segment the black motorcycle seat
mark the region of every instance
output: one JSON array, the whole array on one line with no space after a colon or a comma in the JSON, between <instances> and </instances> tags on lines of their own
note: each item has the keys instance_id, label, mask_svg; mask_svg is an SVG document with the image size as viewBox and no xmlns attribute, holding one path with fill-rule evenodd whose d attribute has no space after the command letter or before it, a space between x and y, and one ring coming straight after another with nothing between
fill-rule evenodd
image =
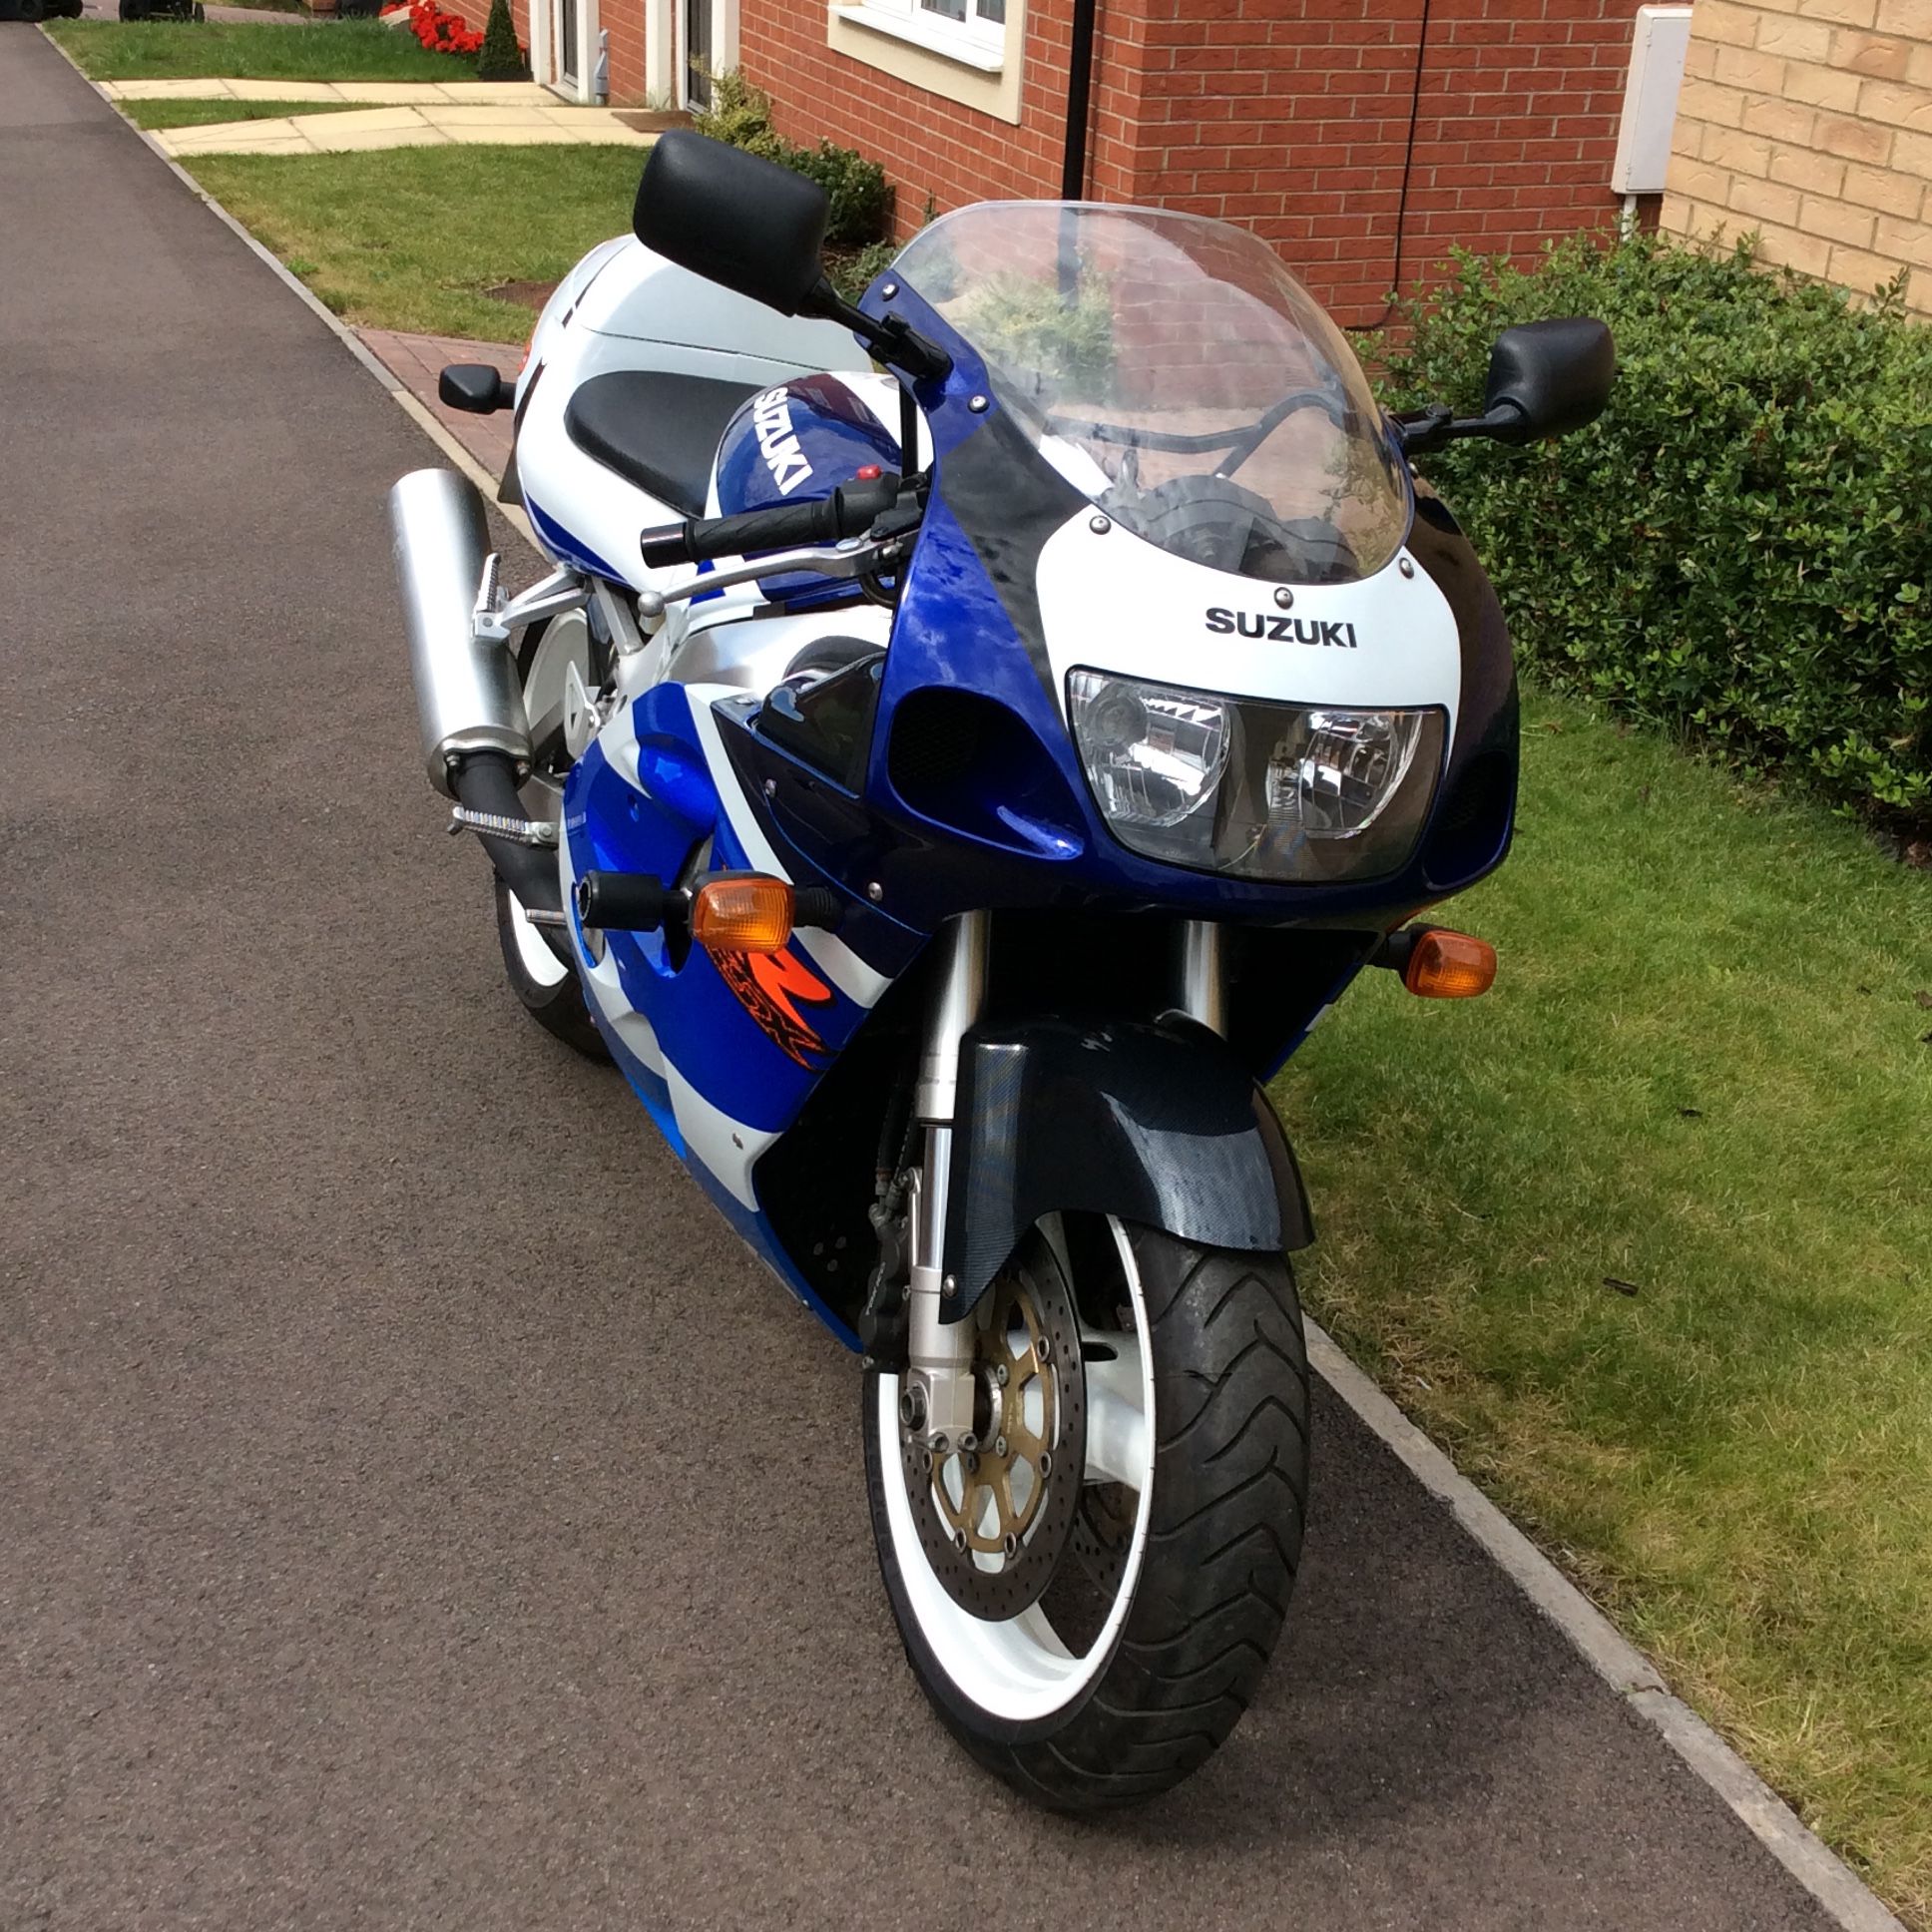
<instances>
[{"instance_id":1,"label":"black motorcycle seat","mask_svg":"<svg viewBox=\"0 0 1932 1932\"><path fill-rule=\"evenodd\" d=\"M688 516L703 516L719 443L731 417L742 403L761 391L759 385L664 371L614 371L591 377L577 388L566 406L564 420L570 439L590 456Z\"/></svg>"}]
</instances>

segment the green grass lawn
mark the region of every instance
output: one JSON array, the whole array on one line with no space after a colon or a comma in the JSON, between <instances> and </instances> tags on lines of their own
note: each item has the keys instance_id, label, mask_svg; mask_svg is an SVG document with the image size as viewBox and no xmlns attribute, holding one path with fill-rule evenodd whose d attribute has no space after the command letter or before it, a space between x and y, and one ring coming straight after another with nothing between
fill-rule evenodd
<instances>
[{"instance_id":1,"label":"green grass lawn","mask_svg":"<svg viewBox=\"0 0 1932 1932\"><path fill-rule=\"evenodd\" d=\"M449 147L309 157L205 156L185 162L198 181L298 272L329 308L358 324L509 342L524 341L534 320L528 307L492 299L483 290L511 279L544 280L558 278L594 243L627 230L646 150L617 146Z\"/></svg>"},{"instance_id":2,"label":"green grass lawn","mask_svg":"<svg viewBox=\"0 0 1932 1932\"><path fill-rule=\"evenodd\" d=\"M63 20L48 23L45 29L93 79L102 80L234 78L314 81L466 81L474 79L474 62L424 49L409 33L366 19L294 27L282 24L154 22L138 23Z\"/></svg>"},{"instance_id":3,"label":"green grass lawn","mask_svg":"<svg viewBox=\"0 0 1932 1932\"><path fill-rule=\"evenodd\" d=\"M115 105L140 128L151 130L351 111L357 104L328 102L275 101L242 101L231 99L182 99L122 101Z\"/></svg>"},{"instance_id":4,"label":"green grass lawn","mask_svg":"<svg viewBox=\"0 0 1932 1932\"><path fill-rule=\"evenodd\" d=\"M1859 1863L1900 1910L1932 1925L1932 876L1899 866L1819 808L1767 798L1650 736L1627 734L1568 704L1531 699L1518 845L1499 875L1440 915L1496 942L1502 973L1486 999L1438 1007L1408 998L1392 974L1365 974L1277 1084L1276 1097L1305 1161L1321 1237L1302 1268L1307 1303L1419 1421L1553 1551L1826 1839Z\"/></svg>"}]
</instances>

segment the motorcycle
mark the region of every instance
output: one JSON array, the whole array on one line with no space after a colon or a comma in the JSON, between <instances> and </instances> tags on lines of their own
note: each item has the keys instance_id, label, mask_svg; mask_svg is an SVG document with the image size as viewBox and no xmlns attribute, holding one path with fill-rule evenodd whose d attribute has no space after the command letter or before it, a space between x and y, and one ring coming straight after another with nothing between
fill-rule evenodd
<instances>
[{"instance_id":1,"label":"motorcycle","mask_svg":"<svg viewBox=\"0 0 1932 1932\"><path fill-rule=\"evenodd\" d=\"M928 225L854 303L824 277L822 192L771 162L677 131L654 146L627 237L591 251L544 309L519 376L456 365L440 390L458 408L516 411L507 500L520 501L553 572L506 598L477 490L447 469L404 476L390 506L429 780L490 854L504 967L523 1005L566 1043L614 1062L722 1214L862 1364L861 1438L880 1571L910 1666L941 1719L979 1761L1035 1802L1080 1813L1151 1797L1195 1770L1233 1728L1280 1636L1301 1545L1308 1481L1309 1380L1290 1255L1314 1238L1296 1160L1262 1087L1363 968L1394 969L1418 995L1479 994L1495 972L1484 942L1413 918L1501 864L1511 839L1517 772L1516 683L1501 611L1466 538L1408 459L1460 436L1522 443L1588 423L1607 401L1615 355L1605 326L1582 317L1510 328L1495 344L1484 412L1385 415L1341 333L1260 240L1197 216L1091 204L974 205Z\"/></svg>"}]
</instances>

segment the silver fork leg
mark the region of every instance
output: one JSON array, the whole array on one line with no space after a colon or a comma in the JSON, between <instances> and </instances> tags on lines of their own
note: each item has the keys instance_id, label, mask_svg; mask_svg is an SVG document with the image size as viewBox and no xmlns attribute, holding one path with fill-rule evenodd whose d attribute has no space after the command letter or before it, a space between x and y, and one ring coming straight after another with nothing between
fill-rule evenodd
<instances>
[{"instance_id":1,"label":"silver fork leg","mask_svg":"<svg viewBox=\"0 0 1932 1932\"><path fill-rule=\"evenodd\" d=\"M944 1323L941 1312L953 1289L945 1267L944 1239L961 1040L983 1010L991 917L984 911L958 916L935 941L945 948L923 1046L914 1110L924 1129L923 1159L910 1206L907 1422L924 1434L956 1441L971 1431L973 1419L972 1323Z\"/></svg>"},{"instance_id":2,"label":"silver fork leg","mask_svg":"<svg viewBox=\"0 0 1932 1932\"><path fill-rule=\"evenodd\" d=\"M1225 979L1223 959L1223 927L1215 921L1190 920L1182 923L1180 949L1181 1008L1192 1018L1218 1034L1225 1035Z\"/></svg>"}]
</instances>

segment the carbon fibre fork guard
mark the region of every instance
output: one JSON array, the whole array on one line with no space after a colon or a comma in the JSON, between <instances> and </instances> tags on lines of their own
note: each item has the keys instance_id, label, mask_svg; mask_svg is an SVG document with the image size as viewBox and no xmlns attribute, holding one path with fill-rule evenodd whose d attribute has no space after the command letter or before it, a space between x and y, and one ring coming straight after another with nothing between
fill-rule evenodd
<instances>
[{"instance_id":1,"label":"carbon fibre fork guard","mask_svg":"<svg viewBox=\"0 0 1932 1932\"><path fill-rule=\"evenodd\" d=\"M1307 1198L1291 1148L1262 1091L1218 1035L1178 1016L1154 1025L1045 1019L973 1028L962 1044L945 1250L956 1286L943 1311L948 1322L968 1314L1021 1236L1042 1214L1086 1210L1160 1227L1190 1242L1243 1251L1293 1251L1315 1238Z\"/></svg>"}]
</instances>

